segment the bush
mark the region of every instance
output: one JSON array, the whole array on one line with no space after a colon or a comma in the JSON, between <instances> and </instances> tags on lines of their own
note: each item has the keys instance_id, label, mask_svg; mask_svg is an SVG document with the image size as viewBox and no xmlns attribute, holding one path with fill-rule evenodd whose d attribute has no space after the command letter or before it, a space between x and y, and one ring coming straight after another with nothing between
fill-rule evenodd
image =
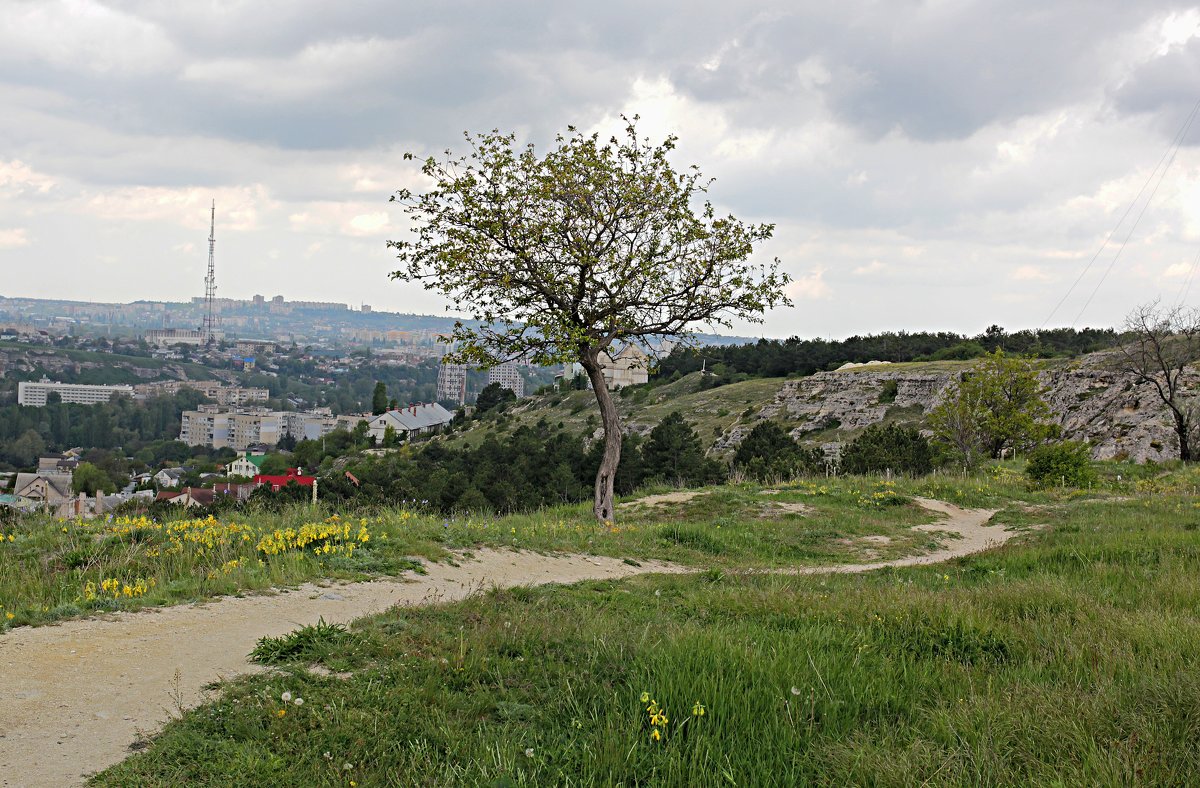
<instances>
[{"instance_id":1,"label":"bush","mask_svg":"<svg viewBox=\"0 0 1200 788\"><path fill-rule=\"evenodd\" d=\"M877 401L882 404L887 404L894 403L898 394L898 381L894 379L884 381Z\"/></svg>"},{"instance_id":2,"label":"bush","mask_svg":"<svg viewBox=\"0 0 1200 788\"><path fill-rule=\"evenodd\" d=\"M917 476L929 473L933 467L933 453L928 440L915 429L894 424L883 426L876 424L869 427L843 450L841 461L841 471L850 474L866 474L890 471L894 473Z\"/></svg>"},{"instance_id":3,"label":"bush","mask_svg":"<svg viewBox=\"0 0 1200 788\"><path fill-rule=\"evenodd\" d=\"M1030 453L1026 470L1026 474L1031 484L1038 487L1048 487L1060 485L1080 487L1093 483L1097 478L1091 462L1089 445L1083 443L1067 441L1039 446Z\"/></svg>"},{"instance_id":4,"label":"bush","mask_svg":"<svg viewBox=\"0 0 1200 788\"><path fill-rule=\"evenodd\" d=\"M818 449L799 446L776 422L764 421L757 424L744 439L734 455L733 464L749 476L762 481L792 478L796 476L820 474L824 469L824 454Z\"/></svg>"}]
</instances>

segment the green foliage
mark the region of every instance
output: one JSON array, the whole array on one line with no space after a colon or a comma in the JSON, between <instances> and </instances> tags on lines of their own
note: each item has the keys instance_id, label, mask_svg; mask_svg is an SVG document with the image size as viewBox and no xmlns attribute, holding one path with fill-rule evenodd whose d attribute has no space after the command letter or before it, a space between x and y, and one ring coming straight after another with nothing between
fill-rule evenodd
<instances>
[{"instance_id":1,"label":"green foliage","mask_svg":"<svg viewBox=\"0 0 1200 788\"><path fill-rule=\"evenodd\" d=\"M716 482L725 475L720 464L706 457L699 436L678 411L666 415L651 431L642 451L644 477L689 486L696 486Z\"/></svg>"},{"instance_id":2,"label":"green foliage","mask_svg":"<svg viewBox=\"0 0 1200 788\"><path fill-rule=\"evenodd\" d=\"M1024 451L1057 434L1058 427L1047 422L1052 414L1042 397L1043 391L1037 379L1037 371L1030 359L1008 356L998 350L978 363L929 415L928 425L938 443L950 451L965 467L974 468L983 457L1000 458L1006 450Z\"/></svg>"},{"instance_id":3,"label":"green foliage","mask_svg":"<svg viewBox=\"0 0 1200 788\"><path fill-rule=\"evenodd\" d=\"M1036 448L1030 453L1025 473L1032 485L1039 487L1051 487L1061 485L1076 487L1090 486L1098 479L1092 466L1089 446L1085 443L1064 441L1056 443L1045 444Z\"/></svg>"},{"instance_id":4,"label":"green foliage","mask_svg":"<svg viewBox=\"0 0 1200 788\"><path fill-rule=\"evenodd\" d=\"M503 409L507 404L516 401L516 396L513 391L497 382L489 384L482 389L476 399L475 406L477 414L481 415L495 409Z\"/></svg>"},{"instance_id":5,"label":"green foliage","mask_svg":"<svg viewBox=\"0 0 1200 788\"><path fill-rule=\"evenodd\" d=\"M261 637L250 654L250 660L261 665L278 665L295 661L318 662L334 648L347 639L347 628L341 624L325 622L322 616L317 624L305 626L279 637Z\"/></svg>"},{"instance_id":6,"label":"green foliage","mask_svg":"<svg viewBox=\"0 0 1200 788\"><path fill-rule=\"evenodd\" d=\"M840 462L841 472L862 475L889 472L897 474L919 476L929 473L933 467L933 452L927 439L916 429L895 424L883 425L873 424L843 449Z\"/></svg>"},{"instance_id":7,"label":"green foliage","mask_svg":"<svg viewBox=\"0 0 1200 788\"><path fill-rule=\"evenodd\" d=\"M863 363L874 360L897 362L977 358L995 350L1041 358L1071 357L1113 347L1120 341L1117 332L1111 329L1065 329L1029 330L1007 333L1002 329L988 331L973 338L949 332L887 332L875 335L856 335L843 340L789 338L784 340L764 339L746 345L711 345L695 348L680 346L658 364L652 383L659 385L700 370L705 362L709 368L721 363L730 372L759 377L781 377L791 375L808 375L849 362Z\"/></svg>"},{"instance_id":8,"label":"green foliage","mask_svg":"<svg viewBox=\"0 0 1200 788\"><path fill-rule=\"evenodd\" d=\"M374 386L372 396L372 415L380 415L386 412L388 407L388 396L386 384L382 381L377 381Z\"/></svg>"},{"instance_id":9,"label":"green foliage","mask_svg":"<svg viewBox=\"0 0 1200 788\"><path fill-rule=\"evenodd\" d=\"M824 455L819 449L799 446L777 423L770 421L761 421L745 437L735 453L733 460L734 466L753 478L764 481L793 478L797 476L822 473L825 468Z\"/></svg>"},{"instance_id":10,"label":"green foliage","mask_svg":"<svg viewBox=\"0 0 1200 788\"><path fill-rule=\"evenodd\" d=\"M260 472L264 475L272 475L276 476L286 474L287 470L290 466L288 457L280 453L268 454L264 459L260 468Z\"/></svg>"},{"instance_id":11,"label":"green foliage","mask_svg":"<svg viewBox=\"0 0 1200 788\"><path fill-rule=\"evenodd\" d=\"M898 393L898 381L894 379L884 380L878 399L878 403L887 404L894 403Z\"/></svg>"},{"instance_id":12,"label":"green foliage","mask_svg":"<svg viewBox=\"0 0 1200 788\"><path fill-rule=\"evenodd\" d=\"M116 493L116 487L107 473L91 463L82 461L76 468L72 477L72 490L77 495L81 492L90 497L94 496L98 490L107 494Z\"/></svg>"}]
</instances>

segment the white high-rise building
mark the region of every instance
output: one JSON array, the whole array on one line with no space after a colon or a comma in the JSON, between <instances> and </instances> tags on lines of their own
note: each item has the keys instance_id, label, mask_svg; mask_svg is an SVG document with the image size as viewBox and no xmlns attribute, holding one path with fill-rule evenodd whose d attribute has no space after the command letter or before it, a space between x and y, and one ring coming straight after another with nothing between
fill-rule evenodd
<instances>
[{"instance_id":1,"label":"white high-rise building","mask_svg":"<svg viewBox=\"0 0 1200 788\"><path fill-rule=\"evenodd\" d=\"M512 362L506 362L490 369L488 373L488 384L497 383L513 392L517 398L522 398L524 394L524 380L520 373L519 365Z\"/></svg>"},{"instance_id":2,"label":"white high-rise building","mask_svg":"<svg viewBox=\"0 0 1200 788\"><path fill-rule=\"evenodd\" d=\"M45 378L38 382L18 382L18 404L37 407L45 406L51 393L58 393L63 403L88 404L88 405L107 402L115 395L133 396L135 390L130 385L93 385L52 382Z\"/></svg>"},{"instance_id":3,"label":"white high-rise building","mask_svg":"<svg viewBox=\"0 0 1200 788\"><path fill-rule=\"evenodd\" d=\"M468 366L461 364L442 364L439 368L437 387L437 400L455 402L461 405L465 403L466 393L467 372Z\"/></svg>"}]
</instances>

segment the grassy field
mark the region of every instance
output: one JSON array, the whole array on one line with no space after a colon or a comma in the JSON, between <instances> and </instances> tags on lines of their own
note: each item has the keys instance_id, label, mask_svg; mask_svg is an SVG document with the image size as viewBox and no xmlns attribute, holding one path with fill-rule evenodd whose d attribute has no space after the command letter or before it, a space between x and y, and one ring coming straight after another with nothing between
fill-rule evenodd
<instances>
[{"instance_id":1,"label":"grassy field","mask_svg":"<svg viewBox=\"0 0 1200 788\"><path fill-rule=\"evenodd\" d=\"M921 493L999 509L1003 521L1047 526L1001 548L943 565L849 576L796 577L738 573L714 561L708 572L482 594L454 605L392 611L344 628L315 626L260 645L258 655L276 670L224 684L211 701L170 724L148 749L96 777L96 785L374 786L379 785L1200 785L1200 510L1192 471L1106 479L1106 491L1031 493L1005 468L976 479L936 478L896 485L897 497ZM796 487L788 493L814 506L835 508L847 530L862 492L879 491L879 481ZM621 547L686 559L684 547L634 530ZM718 519L759 496L672 515L696 528L703 510L715 518L703 532L716 539ZM739 557L772 561L771 551L720 536ZM917 516L903 503L870 510L904 524ZM689 555L704 562L727 553Z\"/></svg>"},{"instance_id":2,"label":"grassy field","mask_svg":"<svg viewBox=\"0 0 1200 788\"><path fill-rule=\"evenodd\" d=\"M140 517L85 521L32 518L0 527L0 628L48 623L61 619L293 585L317 578L365 579L420 568L420 561L446 558L450 552L487 546L668 560L703 568L773 567L868 561L930 551L938 544L930 534L911 530L912 525L931 522L936 518L910 501L909 494L919 487L867 479L802 481L768 493L754 484L693 490L691 501L665 504L626 502L612 525L597 524L587 505L565 506L514 516L470 515L445 517L402 506L365 513L299 505L280 514L262 511L211 518L188 518L160 521ZM1006 482L990 480L979 483L988 487Z\"/></svg>"}]
</instances>

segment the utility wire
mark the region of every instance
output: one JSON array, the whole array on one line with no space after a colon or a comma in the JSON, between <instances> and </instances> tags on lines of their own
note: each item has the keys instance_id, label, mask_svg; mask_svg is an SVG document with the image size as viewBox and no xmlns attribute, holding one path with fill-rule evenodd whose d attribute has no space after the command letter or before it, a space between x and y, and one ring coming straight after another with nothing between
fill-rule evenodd
<instances>
[{"instance_id":1,"label":"utility wire","mask_svg":"<svg viewBox=\"0 0 1200 788\"><path fill-rule=\"evenodd\" d=\"M1182 144L1183 138L1182 133L1178 144L1163 168L1154 187L1106 269L1072 322L1071 327L1073 328L1090 305L1125 249L1133 233L1151 204ZM1189 119L1187 126L1190 126L1191 119ZM1192 115L1194 119L1195 110ZM1199 102L1196 107L1200 107ZM1187 125L1184 130L1186 133Z\"/></svg>"},{"instance_id":2,"label":"utility wire","mask_svg":"<svg viewBox=\"0 0 1200 788\"><path fill-rule=\"evenodd\" d=\"M1200 265L1200 253L1199 251L1194 259L1188 275L1185 282L1181 284L1181 288L1175 303L1176 307L1182 306L1188 295L1198 268Z\"/></svg>"},{"instance_id":3,"label":"utility wire","mask_svg":"<svg viewBox=\"0 0 1200 788\"><path fill-rule=\"evenodd\" d=\"M1071 295L1109 244L1127 218L1166 161L1167 168L1174 158L1189 128L1200 109L1200 99L1198 99L1181 127L1156 165L1122 215L1120 219L1106 237L1101 245L1075 280L1039 327L1039 331L1045 328L1050 321ZM1165 167L1162 174L1165 175Z\"/></svg>"}]
</instances>

